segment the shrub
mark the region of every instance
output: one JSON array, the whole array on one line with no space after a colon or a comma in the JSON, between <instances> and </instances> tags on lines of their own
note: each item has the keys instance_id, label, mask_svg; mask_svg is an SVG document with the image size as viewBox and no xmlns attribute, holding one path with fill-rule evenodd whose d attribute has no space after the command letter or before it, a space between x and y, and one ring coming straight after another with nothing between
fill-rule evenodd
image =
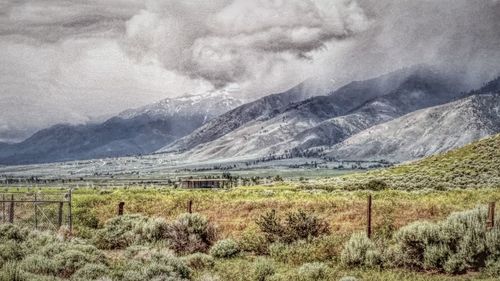
<instances>
[{"instance_id":1,"label":"shrub","mask_svg":"<svg viewBox=\"0 0 500 281\"><path fill-rule=\"evenodd\" d=\"M273 262L267 259L259 259L254 263L253 268L253 272L252 274L253 280L258 281L264 281L268 280L268 278L275 274L276 270Z\"/></svg>"},{"instance_id":2,"label":"shrub","mask_svg":"<svg viewBox=\"0 0 500 281\"><path fill-rule=\"evenodd\" d=\"M189 255L182 258L183 261L191 268L197 270L213 267L215 263L213 257L209 255L202 253L195 253L190 255Z\"/></svg>"},{"instance_id":3,"label":"shrub","mask_svg":"<svg viewBox=\"0 0 500 281\"><path fill-rule=\"evenodd\" d=\"M155 242L163 240L166 238L166 232L168 228L168 224L165 219L161 218L151 218L141 224L138 224L135 229L136 243L142 243Z\"/></svg>"},{"instance_id":4,"label":"shrub","mask_svg":"<svg viewBox=\"0 0 500 281\"><path fill-rule=\"evenodd\" d=\"M24 281L24 278L22 278L22 274L20 270L19 270L16 262L8 262L3 265L3 266L0 271L0 281Z\"/></svg>"},{"instance_id":5,"label":"shrub","mask_svg":"<svg viewBox=\"0 0 500 281\"><path fill-rule=\"evenodd\" d=\"M23 242L27 237L29 233L29 230L18 226L13 224L1 224L0 227L0 241L8 241L8 240L16 242Z\"/></svg>"},{"instance_id":6,"label":"shrub","mask_svg":"<svg viewBox=\"0 0 500 281\"><path fill-rule=\"evenodd\" d=\"M484 272L486 275L494 277L500 276L500 259L496 259L498 260L490 260L488 261L485 269Z\"/></svg>"},{"instance_id":7,"label":"shrub","mask_svg":"<svg viewBox=\"0 0 500 281\"><path fill-rule=\"evenodd\" d=\"M115 217L106 222L103 229L99 230L96 234L94 239L94 243L98 248L105 249L121 249L125 248L135 242L136 238L135 236L136 228L141 228L147 222L148 218L140 215L125 215L121 216Z\"/></svg>"},{"instance_id":8,"label":"shrub","mask_svg":"<svg viewBox=\"0 0 500 281\"><path fill-rule=\"evenodd\" d=\"M217 258L230 258L234 257L239 254L240 250L238 245L234 240L230 239L224 239L226 240L221 240L215 243L215 245L211 248L210 253L213 256Z\"/></svg>"},{"instance_id":9,"label":"shrub","mask_svg":"<svg viewBox=\"0 0 500 281\"><path fill-rule=\"evenodd\" d=\"M174 256L170 250L160 250L152 248L140 247L135 247L132 249L127 249L127 262L120 267L115 274L118 280L130 281L143 280L170 280L174 281L189 280L191 276L191 270L184 261L179 258Z\"/></svg>"},{"instance_id":10,"label":"shrub","mask_svg":"<svg viewBox=\"0 0 500 281\"><path fill-rule=\"evenodd\" d=\"M214 242L216 238L216 234L215 227L204 217L198 214L191 214L187 213L180 216L168 226L166 235L170 243L173 250L178 253L187 254L197 252L206 252Z\"/></svg>"},{"instance_id":11,"label":"shrub","mask_svg":"<svg viewBox=\"0 0 500 281\"><path fill-rule=\"evenodd\" d=\"M0 244L0 266L3 266L3 264L9 261L16 261L22 259L24 255L24 251L20 248L19 244L14 242L15 241L7 241Z\"/></svg>"},{"instance_id":12,"label":"shrub","mask_svg":"<svg viewBox=\"0 0 500 281\"><path fill-rule=\"evenodd\" d=\"M289 212L287 215L285 220L286 232L287 235L286 240L291 241L295 241L301 239L307 239L320 236L329 233L329 227L327 223L322 221L316 216L313 214L307 214L304 210L299 210L296 212Z\"/></svg>"},{"instance_id":13,"label":"shrub","mask_svg":"<svg viewBox=\"0 0 500 281\"><path fill-rule=\"evenodd\" d=\"M261 216L256 220L256 223L264 234L266 238L269 242L273 242L277 241L281 237L285 235L285 231L284 227L281 223L280 219L277 215L275 210L270 210L272 211L267 212Z\"/></svg>"},{"instance_id":14,"label":"shrub","mask_svg":"<svg viewBox=\"0 0 500 281\"><path fill-rule=\"evenodd\" d=\"M72 280L79 280L83 281L92 280L103 280L100 278L105 278L109 273L109 269L105 266L101 264L95 264L89 263L91 264L86 264L86 265L75 272L72 276Z\"/></svg>"},{"instance_id":15,"label":"shrub","mask_svg":"<svg viewBox=\"0 0 500 281\"><path fill-rule=\"evenodd\" d=\"M393 264L418 269L431 269L443 271L450 273L463 273L469 270L479 270L485 267L489 261L497 259L500 255L500 227L496 227L490 230L486 230L486 208L477 208L476 209L452 214L445 220L439 223L427 223L417 222L402 228L395 234L394 240L393 253L391 257Z\"/></svg>"},{"instance_id":16,"label":"shrub","mask_svg":"<svg viewBox=\"0 0 500 281\"><path fill-rule=\"evenodd\" d=\"M36 274L49 275L53 275L57 273L57 265L52 259L35 254L27 257L22 260L19 265L19 268L24 271Z\"/></svg>"},{"instance_id":17,"label":"shrub","mask_svg":"<svg viewBox=\"0 0 500 281\"><path fill-rule=\"evenodd\" d=\"M76 250L68 250L54 256L53 260L55 263L60 276L64 277L68 277L72 275L76 271L84 266L88 263L92 261L92 257L80 251Z\"/></svg>"},{"instance_id":18,"label":"shrub","mask_svg":"<svg viewBox=\"0 0 500 281\"><path fill-rule=\"evenodd\" d=\"M358 279L356 277L352 276L344 276L346 277L342 277L342 278L338 280L341 281L358 281Z\"/></svg>"},{"instance_id":19,"label":"shrub","mask_svg":"<svg viewBox=\"0 0 500 281\"><path fill-rule=\"evenodd\" d=\"M314 263L307 263L301 266L298 271L299 279L305 281L312 281L327 280L328 276L328 265L327 267L324 263L316 262Z\"/></svg>"},{"instance_id":20,"label":"shrub","mask_svg":"<svg viewBox=\"0 0 500 281\"><path fill-rule=\"evenodd\" d=\"M198 279L196 280L201 281L221 281L220 277L216 275L208 274L210 273L206 273L204 274Z\"/></svg>"},{"instance_id":21,"label":"shrub","mask_svg":"<svg viewBox=\"0 0 500 281\"><path fill-rule=\"evenodd\" d=\"M320 237L314 239L309 242L302 240L290 244L278 243L273 243L269 248L269 254L277 261L294 265L299 265L305 263L324 261L330 261L337 256L339 251L338 247L339 241L338 237L328 236Z\"/></svg>"},{"instance_id":22,"label":"shrub","mask_svg":"<svg viewBox=\"0 0 500 281\"><path fill-rule=\"evenodd\" d=\"M381 261L381 257L380 253L376 248L375 244L363 233L354 233L346 244L341 254L341 261L343 265L350 267L362 266L371 267L379 265Z\"/></svg>"},{"instance_id":23,"label":"shrub","mask_svg":"<svg viewBox=\"0 0 500 281\"><path fill-rule=\"evenodd\" d=\"M265 236L261 233L253 229L244 231L239 241L240 248L242 251L249 252L253 253L257 255L263 255L268 253L268 241Z\"/></svg>"},{"instance_id":24,"label":"shrub","mask_svg":"<svg viewBox=\"0 0 500 281\"><path fill-rule=\"evenodd\" d=\"M279 242L290 243L302 239L309 239L330 233L329 232L329 227L327 223L321 220L313 214L308 214L302 210L287 213L283 222L276 214L275 209L263 215L256 220L256 223L264 234L267 240L270 242L281 241Z\"/></svg>"},{"instance_id":25,"label":"shrub","mask_svg":"<svg viewBox=\"0 0 500 281\"><path fill-rule=\"evenodd\" d=\"M380 191L388 188L388 184L383 180L379 179L372 179L365 184L364 188L369 190L376 191Z\"/></svg>"}]
</instances>

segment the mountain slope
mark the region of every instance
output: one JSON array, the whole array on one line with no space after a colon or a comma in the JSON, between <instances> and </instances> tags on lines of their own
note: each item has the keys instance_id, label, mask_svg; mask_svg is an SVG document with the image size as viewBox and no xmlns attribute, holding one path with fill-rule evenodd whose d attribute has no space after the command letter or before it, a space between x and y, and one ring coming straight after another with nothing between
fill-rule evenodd
<instances>
[{"instance_id":1,"label":"mountain slope","mask_svg":"<svg viewBox=\"0 0 500 281\"><path fill-rule=\"evenodd\" d=\"M500 77L487 83L482 87L467 94L467 98L448 104L411 113L398 119L365 130L334 146L330 150L330 156L346 159L384 159L400 161L418 158L445 151L458 147L488 135L500 132L500 118L499 114L500 102L498 95L500 94Z\"/></svg>"},{"instance_id":2,"label":"mountain slope","mask_svg":"<svg viewBox=\"0 0 500 281\"><path fill-rule=\"evenodd\" d=\"M442 152L465 145L475 140L500 132L500 94L476 95L451 103L414 112L392 121L369 128L332 147L328 155L340 159L364 159L386 159L394 161L402 161L419 158Z\"/></svg>"},{"instance_id":3,"label":"mountain slope","mask_svg":"<svg viewBox=\"0 0 500 281\"><path fill-rule=\"evenodd\" d=\"M248 121L243 125L227 132L218 138L208 141L193 142L194 146L181 156L193 159L216 158L250 158L261 157L271 154L289 154L291 150L296 149L300 150L323 145L331 145L339 142L353 134L377 124L388 121L412 111L438 104L442 104L461 96L462 86L452 77L428 67L419 66L413 68L405 69L372 79L364 81L353 82L326 96L318 96L277 109L271 114ZM185 138L197 139L195 134L191 134Z\"/></svg>"},{"instance_id":4,"label":"mountain slope","mask_svg":"<svg viewBox=\"0 0 500 281\"><path fill-rule=\"evenodd\" d=\"M39 131L23 142L9 145L5 147L0 147L0 164L19 164L36 163L121 156L150 153L175 140L191 132L210 119L241 104L241 102L225 94L211 94L206 96L189 96L177 98L169 98L147 106L132 110L128 110L100 124L82 125L56 125L50 128Z\"/></svg>"},{"instance_id":5,"label":"mountain slope","mask_svg":"<svg viewBox=\"0 0 500 281\"><path fill-rule=\"evenodd\" d=\"M198 145L212 141L225 135L239 128L247 123L260 118L267 118L267 116L275 114L279 109L292 103L306 99L309 95L303 83L299 85L285 92L266 96L257 100L240 106L210 121L206 124L193 132L189 135L159 150L158 152L182 152L193 148Z\"/></svg>"},{"instance_id":6,"label":"mountain slope","mask_svg":"<svg viewBox=\"0 0 500 281\"><path fill-rule=\"evenodd\" d=\"M429 157L410 163L399 165L389 168L377 170L340 177L334 177L320 182L316 182L314 186L304 186L308 188L339 189L359 189L383 187L407 190L459 188L500 188L500 134L496 134L456 149Z\"/></svg>"}]
</instances>

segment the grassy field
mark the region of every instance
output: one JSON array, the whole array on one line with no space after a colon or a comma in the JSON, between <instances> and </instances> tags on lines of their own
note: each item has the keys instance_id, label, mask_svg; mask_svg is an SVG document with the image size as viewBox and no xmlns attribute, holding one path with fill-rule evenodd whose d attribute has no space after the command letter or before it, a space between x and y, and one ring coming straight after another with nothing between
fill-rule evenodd
<instances>
[{"instance_id":1,"label":"grassy field","mask_svg":"<svg viewBox=\"0 0 500 281\"><path fill-rule=\"evenodd\" d=\"M421 220L438 221L443 219L453 212L470 209L476 206L500 199L500 189L459 189L447 191L427 190L415 191L385 190L376 192L370 191L339 191L305 190L295 183L283 183L267 186L257 186L239 187L228 190L189 190L166 188L144 188L134 187L99 190L83 188L73 191L75 236L91 240L96 230L103 227L106 221L114 217L119 202L125 202L125 215L138 213L151 217L161 217L170 222L186 211L187 201L193 200L193 211L204 216L217 227L217 240L229 238L239 241L254 239L259 230L256 221L259 216L272 209L281 214L301 209L316 215L330 225L331 233L319 239L287 248L286 257L278 257L268 254L244 253L235 258L225 259L215 259L214 264L209 269L195 270L192 275L192 280L257 280L248 278L255 275L256 269L263 260L273 265L273 279L262 280L316 280L339 280L345 276L354 276L361 280L498 280L490 275L479 273L470 273L459 275L447 275L431 271L412 271L404 269L390 269L346 268L340 264L340 255L351 234L364 231L366 226L366 202L368 194L373 195L373 210L374 240L389 239L397 229L412 222ZM301 266L317 262L324 264L328 268L324 279L294 279L290 276L301 276ZM124 250L104 250L106 256L118 264L126 256ZM43 192L61 192L56 188L44 188ZM206 279L215 276L220 279Z\"/></svg>"},{"instance_id":2,"label":"grassy field","mask_svg":"<svg viewBox=\"0 0 500 281\"><path fill-rule=\"evenodd\" d=\"M263 213L272 209L282 213L300 209L316 214L327 221L338 234L350 234L355 231L364 229L366 218L366 203L368 194L373 194L373 221L375 229L398 228L416 220L435 220L440 219L453 212L472 208L479 204L485 204L491 201L500 200L500 189L470 189L446 191L427 190L410 192L406 191L388 190L378 192L364 191L345 191L327 192L301 189L291 184L282 184L274 186L261 186L239 187L228 190L188 190L164 188L136 188L104 190L81 189L74 192L75 223L77 227L93 226L97 221L99 226L116 214L118 202L125 202L125 213L139 213L150 216L156 216L172 219L186 211L188 201L193 200L193 211L202 214L218 225L222 236L238 236L247 229L254 227L254 220Z\"/></svg>"},{"instance_id":3,"label":"grassy field","mask_svg":"<svg viewBox=\"0 0 500 281\"><path fill-rule=\"evenodd\" d=\"M299 180L296 176L284 181L276 180L264 185L241 186L228 189L181 189L164 186L110 186L106 188L78 188L73 191L73 215L74 230L71 237L63 228L57 233L41 233L8 225L0 225L0 280L115 280L224 281L253 280L257 281L370 280L451 280L500 280L500 218L492 229L486 227L486 203L500 200L500 139L498 135L457 150L412 163L382 170L323 178L316 175ZM373 197L373 235L370 239L358 233L365 233L368 194ZM36 192L47 194L65 191L56 187L33 188L3 187L4 192ZM118 202L125 202L125 216L116 217ZM185 214L190 200L194 214Z\"/></svg>"}]
</instances>

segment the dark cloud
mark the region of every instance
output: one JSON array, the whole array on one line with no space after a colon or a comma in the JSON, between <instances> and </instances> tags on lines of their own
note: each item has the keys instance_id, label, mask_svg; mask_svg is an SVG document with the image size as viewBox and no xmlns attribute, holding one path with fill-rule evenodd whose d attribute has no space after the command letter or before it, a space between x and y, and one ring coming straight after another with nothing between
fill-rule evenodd
<instances>
[{"instance_id":1,"label":"dark cloud","mask_svg":"<svg viewBox=\"0 0 500 281\"><path fill-rule=\"evenodd\" d=\"M473 87L500 74L500 0L234 0L193 0L189 1L157 0L0 0L0 109L0 140L17 140L28 135L37 129L61 122L81 123L91 120L96 116L113 114L127 108L143 105L166 97L212 90L213 86L231 88L236 95L254 98L286 89L309 77L309 88L319 94L326 88L337 87L350 81L364 79L410 65L426 63L461 73L464 80Z\"/></svg>"},{"instance_id":2,"label":"dark cloud","mask_svg":"<svg viewBox=\"0 0 500 281\"><path fill-rule=\"evenodd\" d=\"M161 61L165 68L195 78L200 78L210 81L215 87L222 87L232 83L257 82L256 78L277 64L293 60L310 58L313 52L325 48L327 43L345 39L364 29L368 24L363 11L355 1L296 0L280 1L254 1L240 0L205 2L202 7L192 7L190 3L174 0L166 1L151 1L149 6L131 19L127 24L127 35L124 45L129 54L139 59L155 57Z\"/></svg>"},{"instance_id":3,"label":"dark cloud","mask_svg":"<svg viewBox=\"0 0 500 281\"><path fill-rule=\"evenodd\" d=\"M353 79L361 79L407 66L417 64L424 64L436 65L450 71L461 72L468 81L471 87L476 87L483 82L500 75L500 1L492 0L442 0L436 1L388 0L360 0L360 5L372 21L372 25L361 35L344 51L325 58L336 62L323 68L321 72L329 78L334 77L343 83Z\"/></svg>"}]
</instances>

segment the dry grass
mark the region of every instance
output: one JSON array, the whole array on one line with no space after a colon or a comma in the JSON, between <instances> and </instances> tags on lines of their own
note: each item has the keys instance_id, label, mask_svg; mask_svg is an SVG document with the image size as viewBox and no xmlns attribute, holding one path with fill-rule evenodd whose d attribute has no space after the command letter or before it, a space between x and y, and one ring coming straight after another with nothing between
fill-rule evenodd
<instances>
[{"instance_id":1,"label":"dry grass","mask_svg":"<svg viewBox=\"0 0 500 281\"><path fill-rule=\"evenodd\" d=\"M301 209L314 213L328 222L335 233L347 235L365 228L366 218L366 204L367 192L323 192L305 191L289 186L238 188L230 190L175 190L167 189L129 190L117 189L107 194L101 194L92 190L80 190L75 192L75 225L84 225L89 216L94 217L101 223L116 215L118 202L125 201L125 213L140 213L146 215L163 217L169 220L186 211L187 202L193 199L193 211L202 214L218 225L222 237L239 236L245 229L256 226L254 222L257 217L269 210L274 209L278 212L284 212ZM395 229L417 220L439 220L454 211L465 210L490 201L500 199L500 189L481 189L477 190L431 191L423 192L385 191L373 193L373 222L375 231L391 228Z\"/></svg>"}]
</instances>

